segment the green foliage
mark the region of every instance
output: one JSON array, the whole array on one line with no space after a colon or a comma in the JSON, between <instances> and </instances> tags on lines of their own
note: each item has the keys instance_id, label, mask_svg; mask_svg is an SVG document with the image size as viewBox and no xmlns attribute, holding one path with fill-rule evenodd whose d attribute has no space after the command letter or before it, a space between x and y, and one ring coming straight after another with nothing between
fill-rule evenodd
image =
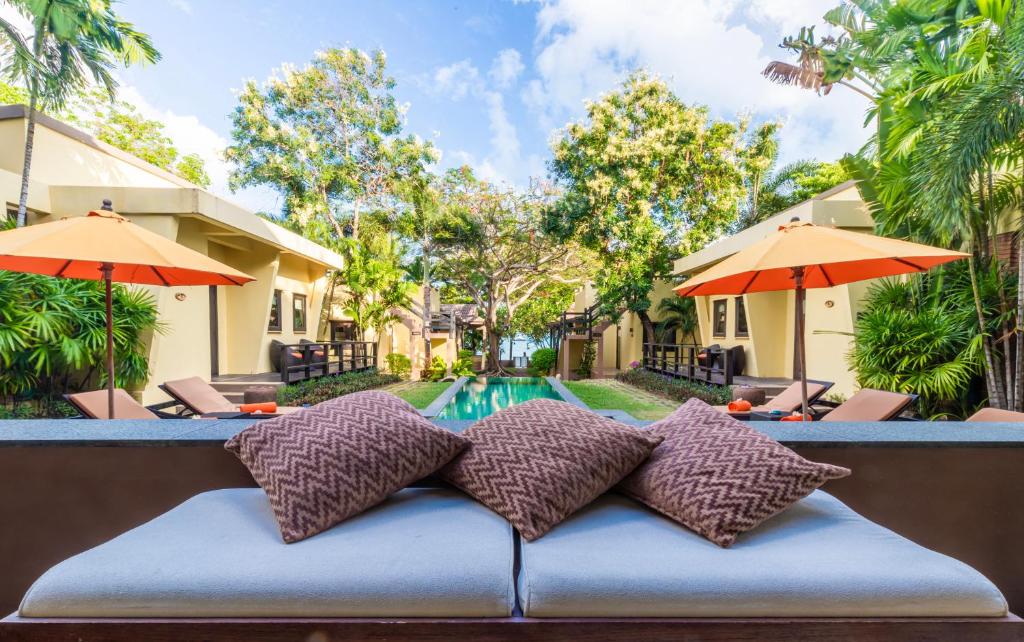
<instances>
[{"instance_id":1,"label":"green foliage","mask_svg":"<svg viewBox=\"0 0 1024 642\"><path fill-rule=\"evenodd\" d=\"M575 371L578 376L583 379L589 379L593 373L593 368L596 357L596 341L588 341L583 344L581 354L580 363L578 367Z\"/></svg>"},{"instance_id":2,"label":"green foliage","mask_svg":"<svg viewBox=\"0 0 1024 642\"><path fill-rule=\"evenodd\" d=\"M411 373L411 359L406 355L401 353L393 352L385 356L385 360L388 372L398 376L403 380L408 380Z\"/></svg>"},{"instance_id":3,"label":"green foliage","mask_svg":"<svg viewBox=\"0 0 1024 642\"><path fill-rule=\"evenodd\" d=\"M210 179L205 169L205 162L196 154L181 155L171 139L166 135L164 122L145 118L134 105L120 100L112 100L101 90L93 90L74 99L74 108L65 115L65 119L93 134L100 140L204 188L210 187Z\"/></svg>"},{"instance_id":4,"label":"green foliage","mask_svg":"<svg viewBox=\"0 0 1024 642\"><path fill-rule=\"evenodd\" d=\"M530 358L530 372L535 376L546 376L550 374L556 363L558 354L556 350L552 348L539 348L533 352Z\"/></svg>"},{"instance_id":5,"label":"green foliage","mask_svg":"<svg viewBox=\"0 0 1024 642\"><path fill-rule=\"evenodd\" d=\"M917 405L923 415L965 417L977 403L968 396L982 365L980 338L977 334L969 278L964 267L956 266L931 274L911 277L905 281L886 279L871 286L865 300L865 307L856 322L853 347L848 357L861 386L921 395ZM1012 282L1000 283L998 272L993 270L985 280L987 299L998 306L998 287L1012 292Z\"/></svg>"},{"instance_id":6,"label":"green foliage","mask_svg":"<svg viewBox=\"0 0 1024 642\"><path fill-rule=\"evenodd\" d=\"M657 327L658 342L666 343L676 343L676 336L677 332L682 335L680 340L684 343L698 343L697 335L698 327L695 299L691 297L682 297L673 295L663 298L656 307L662 318Z\"/></svg>"},{"instance_id":7,"label":"green foliage","mask_svg":"<svg viewBox=\"0 0 1024 642\"><path fill-rule=\"evenodd\" d=\"M684 402L691 398L697 398L711 405L724 405L731 401L731 390L725 386L709 385L698 382L692 382L685 379L673 379L642 369L632 369L617 374L615 379L647 391L662 395L680 402Z\"/></svg>"},{"instance_id":8,"label":"green foliage","mask_svg":"<svg viewBox=\"0 0 1024 642\"><path fill-rule=\"evenodd\" d=\"M352 372L338 375L315 378L281 387L278 391L278 403L287 406L293 406L312 405L341 396L359 391L378 388L400 382L401 378L396 374L383 374L373 370L359 372Z\"/></svg>"},{"instance_id":9,"label":"green foliage","mask_svg":"<svg viewBox=\"0 0 1024 642\"><path fill-rule=\"evenodd\" d=\"M529 299L517 308L510 321L508 331L514 335L523 335L531 339L535 343L548 342L550 335L550 324L560 318L561 313L568 309L572 305L577 287L571 284L551 282L537 289Z\"/></svg>"},{"instance_id":10,"label":"green foliage","mask_svg":"<svg viewBox=\"0 0 1024 642\"><path fill-rule=\"evenodd\" d=\"M106 347L105 302L102 284L96 281L68 280L37 275L0 271L0 404L14 404L18 398L29 398L37 408L51 409L62 394L106 382ZM115 355L115 384L119 387L132 387L144 383L149 375L145 340L150 333L160 329L155 302L147 291L115 285L113 303Z\"/></svg>"},{"instance_id":11,"label":"green foliage","mask_svg":"<svg viewBox=\"0 0 1024 642\"><path fill-rule=\"evenodd\" d=\"M113 98L117 84L114 72L116 64L129 65L142 62L155 62L161 57L147 36L112 11L112 0L8 0L7 4L31 23L31 34L24 34L12 23L0 17L0 47L5 55L4 71L7 78L28 88L30 110L62 111L70 97L83 90L90 78ZM32 150L31 136L26 136L25 161L22 178L22 196L19 201L17 220L19 227L26 224L26 198L30 174ZM34 113L29 113L29 131L34 131Z\"/></svg>"},{"instance_id":12,"label":"green foliage","mask_svg":"<svg viewBox=\"0 0 1024 642\"><path fill-rule=\"evenodd\" d=\"M434 354L428 367L421 371L421 380L435 382L444 379L447 375L447 364L442 356Z\"/></svg>"},{"instance_id":13,"label":"green foliage","mask_svg":"<svg viewBox=\"0 0 1024 642\"><path fill-rule=\"evenodd\" d=\"M445 176L439 197L447 222L447 232L438 245L437 277L455 284L472 297L483 319L488 339L486 371L502 373L499 359L501 338L509 332L509 320L539 292L557 283L569 284L582 282L589 270L591 255L572 242L564 242L543 230L543 212L552 194L541 185L528 192L498 187L477 179L468 167L449 171Z\"/></svg>"},{"instance_id":14,"label":"green foliage","mask_svg":"<svg viewBox=\"0 0 1024 642\"><path fill-rule=\"evenodd\" d=\"M641 72L630 75L621 88L588 105L585 121L569 125L554 146L550 170L564 194L549 212L548 229L562 238L572 238L599 253L601 263L595 281L604 314L615 315L623 308L641 314L645 320L655 279L667 277L674 257L699 249L725 231L735 219L742 190L743 169L738 159L742 145L740 124L710 120L706 108L685 105L661 80Z\"/></svg>"},{"instance_id":15,"label":"green foliage","mask_svg":"<svg viewBox=\"0 0 1024 642\"><path fill-rule=\"evenodd\" d=\"M29 95L27 91L19 87L0 81L0 105L8 105L19 104L26 105L29 101Z\"/></svg>"},{"instance_id":16,"label":"green foliage","mask_svg":"<svg viewBox=\"0 0 1024 642\"><path fill-rule=\"evenodd\" d=\"M300 69L287 68L261 85L253 81L246 82L239 95L239 103L232 115L232 145L225 150L226 159L234 165L231 177L231 189L260 185L276 190L285 199L284 216L296 220L312 239L331 235L335 240L358 235L361 213L395 208L403 182L418 176L435 156L432 147L413 136L401 136L403 114L393 95L395 81L385 73L386 60L382 50L368 54L355 48L321 50L310 64Z\"/></svg>"},{"instance_id":17,"label":"green foliage","mask_svg":"<svg viewBox=\"0 0 1024 642\"><path fill-rule=\"evenodd\" d=\"M409 307L415 285L405 279L400 248L391 235L364 235L357 239L346 239L342 242L344 266L337 276L342 293L344 311L354 322L360 333L371 327L379 333L397 319L393 309Z\"/></svg>"},{"instance_id":18,"label":"green foliage","mask_svg":"<svg viewBox=\"0 0 1024 642\"><path fill-rule=\"evenodd\" d=\"M474 376L476 373L473 367L473 359L474 353L469 350L460 350L457 359L452 367L452 374L457 377L468 376Z\"/></svg>"}]
</instances>

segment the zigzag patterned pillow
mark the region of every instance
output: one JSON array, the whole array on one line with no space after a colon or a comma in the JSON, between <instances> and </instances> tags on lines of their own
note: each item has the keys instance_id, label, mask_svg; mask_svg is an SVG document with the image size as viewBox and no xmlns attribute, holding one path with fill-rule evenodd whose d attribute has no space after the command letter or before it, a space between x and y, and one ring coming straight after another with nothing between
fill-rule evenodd
<instances>
[{"instance_id":1,"label":"zigzag patterned pillow","mask_svg":"<svg viewBox=\"0 0 1024 642\"><path fill-rule=\"evenodd\" d=\"M829 480L849 476L850 469L808 461L777 442L724 413L695 398L689 400L667 417L649 426L648 430L665 439L648 460L619 485L619 490L702 535L723 548L731 545L738 535L751 529L806 496Z\"/></svg>"},{"instance_id":2,"label":"zigzag patterned pillow","mask_svg":"<svg viewBox=\"0 0 1024 642\"><path fill-rule=\"evenodd\" d=\"M365 391L342 396L307 409L258 422L224 444L226 449L236 454L266 493L285 542L292 543L314 535L381 502L390 494L434 472L449 461L469 443L465 438L435 426L425 419L408 403L391 394L379 391Z\"/></svg>"},{"instance_id":3,"label":"zigzag patterned pillow","mask_svg":"<svg viewBox=\"0 0 1024 642\"><path fill-rule=\"evenodd\" d=\"M507 408L478 422L462 433L472 444L440 472L440 476L509 520L527 541L535 539L609 489L642 462L661 441L660 437L602 417L568 403L549 399L537 399Z\"/></svg>"}]
</instances>

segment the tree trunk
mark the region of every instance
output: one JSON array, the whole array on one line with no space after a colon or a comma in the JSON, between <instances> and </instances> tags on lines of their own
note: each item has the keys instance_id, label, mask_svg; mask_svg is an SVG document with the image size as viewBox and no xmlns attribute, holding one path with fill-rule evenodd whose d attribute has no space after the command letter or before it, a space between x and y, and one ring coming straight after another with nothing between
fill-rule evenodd
<instances>
[{"instance_id":1,"label":"tree trunk","mask_svg":"<svg viewBox=\"0 0 1024 642\"><path fill-rule=\"evenodd\" d=\"M490 328L488 330L488 360L487 371L494 374L503 374L504 372L500 362L500 345L501 337Z\"/></svg>"},{"instance_id":2,"label":"tree trunk","mask_svg":"<svg viewBox=\"0 0 1024 642\"><path fill-rule=\"evenodd\" d=\"M643 324L644 332L643 343L655 343L655 331L653 323L646 311L637 312L637 314Z\"/></svg>"},{"instance_id":3,"label":"tree trunk","mask_svg":"<svg viewBox=\"0 0 1024 642\"><path fill-rule=\"evenodd\" d=\"M968 259L972 291L977 319L979 324L979 329L983 336L983 345L985 364L986 384L989 396L989 406L1006 409L1005 399L1002 388L997 381L997 373L990 338L986 333L985 322L981 301L975 266L975 257L971 255Z\"/></svg>"},{"instance_id":4,"label":"tree trunk","mask_svg":"<svg viewBox=\"0 0 1024 642\"><path fill-rule=\"evenodd\" d=\"M429 367L430 362L432 357L431 352L431 322L432 318L431 307L431 295L432 289L428 281L424 278L423 289L423 308L421 316L422 334L424 343L425 367Z\"/></svg>"},{"instance_id":5,"label":"tree trunk","mask_svg":"<svg viewBox=\"0 0 1024 642\"><path fill-rule=\"evenodd\" d=\"M22 178L16 224L18 228L27 225L27 204L31 163L33 151L37 94L37 90L32 90L30 100L24 154Z\"/></svg>"}]
</instances>

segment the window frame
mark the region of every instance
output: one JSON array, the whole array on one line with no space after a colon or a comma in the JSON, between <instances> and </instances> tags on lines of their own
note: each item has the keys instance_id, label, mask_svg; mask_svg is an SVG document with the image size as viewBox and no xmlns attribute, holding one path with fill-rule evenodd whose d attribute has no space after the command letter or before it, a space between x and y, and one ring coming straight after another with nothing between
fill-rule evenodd
<instances>
[{"instance_id":1,"label":"window frame","mask_svg":"<svg viewBox=\"0 0 1024 642\"><path fill-rule=\"evenodd\" d=\"M283 300L282 290L278 289L274 289L272 295L271 307L268 316L267 332L281 333L283 329L283 308L282 304ZM277 309L277 326L273 325L273 313L275 305Z\"/></svg>"},{"instance_id":2,"label":"window frame","mask_svg":"<svg viewBox=\"0 0 1024 642\"><path fill-rule=\"evenodd\" d=\"M734 331L736 337L745 338L749 338L749 321L746 314L744 297L741 295L734 298L734 304L735 312ZM741 331L741 320L744 327Z\"/></svg>"},{"instance_id":3,"label":"window frame","mask_svg":"<svg viewBox=\"0 0 1024 642\"><path fill-rule=\"evenodd\" d=\"M308 317L307 298L305 294L297 293L292 293L292 310L293 332L298 333L306 333L308 325ZM296 311L299 309L297 305L301 301L301 316L302 324L299 328L296 317Z\"/></svg>"},{"instance_id":4,"label":"window frame","mask_svg":"<svg viewBox=\"0 0 1024 642\"><path fill-rule=\"evenodd\" d=\"M716 338L724 338L727 336L728 320L728 299L717 299L712 301L712 336ZM718 305L721 304L723 311L721 330L719 330L718 319Z\"/></svg>"}]
</instances>

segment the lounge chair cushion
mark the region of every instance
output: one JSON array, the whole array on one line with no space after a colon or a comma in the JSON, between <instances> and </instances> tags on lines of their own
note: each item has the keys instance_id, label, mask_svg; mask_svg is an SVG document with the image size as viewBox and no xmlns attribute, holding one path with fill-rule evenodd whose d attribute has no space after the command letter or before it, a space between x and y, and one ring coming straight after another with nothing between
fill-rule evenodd
<instances>
[{"instance_id":1,"label":"lounge chair cushion","mask_svg":"<svg viewBox=\"0 0 1024 642\"><path fill-rule=\"evenodd\" d=\"M886 421L896 416L908 406L912 398L908 395L894 392L871 389L861 389L848 399L823 417L821 421L830 422L847 422Z\"/></svg>"},{"instance_id":2,"label":"lounge chair cushion","mask_svg":"<svg viewBox=\"0 0 1024 642\"><path fill-rule=\"evenodd\" d=\"M438 470L468 445L467 439L455 433L435 426L424 418L407 402L389 393L372 390L337 397L307 409L258 422L230 439L224 447L238 456L268 496L285 542L295 542L318 533L381 502L389 495Z\"/></svg>"},{"instance_id":3,"label":"lounge chair cushion","mask_svg":"<svg viewBox=\"0 0 1024 642\"><path fill-rule=\"evenodd\" d=\"M509 523L457 491L445 489L409 489L396 493L384 503L324 533L293 545L282 544L267 497L259 488L219 490L200 494L160 517L95 548L60 563L37 580L21 603L20 614L27 617L472 617L510 616L514 606L513 537Z\"/></svg>"},{"instance_id":4,"label":"lounge chair cushion","mask_svg":"<svg viewBox=\"0 0 1024 642\"><path fill-rule=\"evenodd\" d=\"M831 480L850 475L849 469L807 460L746 424L720 412L699 399L692 398L667 417L649 426L649 431L664 439L648 460L620 484L618 489L699 533L720 546L729 546L739 534L751 529Z\"/></svg>"},{"instance_id":5,"label":"lounge chair cushion","mask_svg":"<svg viewBox=\"0 0 1024 642\"><path fill-rule=\"evenodd\" d=\"M1024 422L1024 413L995 408L987 407L978 411L966 419L967 422L990 422L1013 423L1019 423Z\"/></svg>"},{"instance_id":6,"label":"lounge chair cushion","mask_svg":"<svg viewBox=\"0 0 1024 642\"><path fill-rule=\"evenodd\" d=\"M1008 605L994 584L965 564L922 547L862 517L823 491L816 492L738 539L733 547L723 550L689 530L622 496L606 495L534 542L523 543L519 590L521 607L527 617L831 617L1004 616Z\"/></svg>"},{"instance_id":7,"label":"lounge chair cushion","mask_svg":"<svg viewBox=\"0 0 1024 642\"><path fill-rule=\"evenodd\" d=\"M109 419L108 390L103 390L67 394L67 399L87 417L97 419ZM114 419L159 419L157 415L137 402L129 393L117 387L114 391Z\"/></svg>"},{"instance_id":8,"label":"lounge chair cushion","mask_svg":"<svg viewBox=\"0 0 1024 642\"><path fill-rule=\"evenodd\" d=\"M642 462L661 441L661 437L603 417L568 403L549 399L536 399L504 409L478 422L462 433L470 442L469 448L439 472L442 478L463 490L509 520L527 541L540 537L556 524L612 487Z\"/></svg>"},{"instance_id":9,"label":"lounge chair cushion","mask_svg":"<svg viewBox=\"0 0 1024 642\"><path fill-rule=\"evenodd\" d=\"M200 414L219 412L229 412L237 410L236 405L232 403L208 383L199 377L190 377L185 379L168 381L163 384L164 389L172 396L195 413Z\"/></svg>"}]
</instances>

